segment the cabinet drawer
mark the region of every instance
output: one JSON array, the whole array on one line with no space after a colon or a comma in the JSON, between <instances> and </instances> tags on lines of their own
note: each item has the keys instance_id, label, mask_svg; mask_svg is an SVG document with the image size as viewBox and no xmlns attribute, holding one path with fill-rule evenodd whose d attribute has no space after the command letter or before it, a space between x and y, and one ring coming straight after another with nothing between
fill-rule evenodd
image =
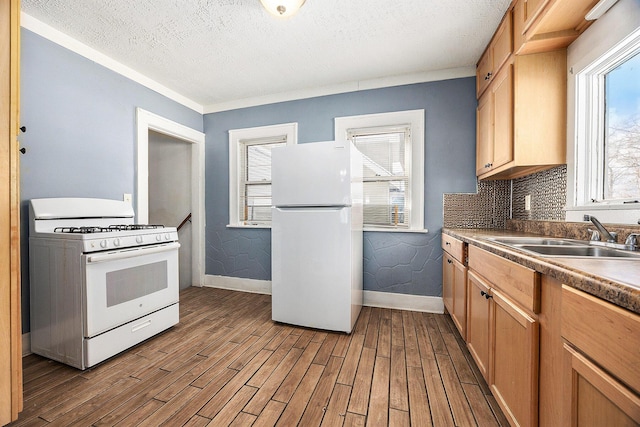
<instances>
[{"instance_id":1,"label":"cabinet drawer","mask_svg":"<svg viewBox=\"0 0 640 427\"><path fill-rule=\"evenodd\" d=\"M442 234L442 249L447 252L457 260L466 266L465 253L465 244L461 241L453 237L446 234Z\"/></svg>"},{"instance_id":2,"label":"cabinet drawer","mask_svg":"<svg viewBox=\"0 0 640 427\"><path fill-rule=\"evenodd\" d=\"M494 286L512 299L522 307L534 313L539 313L540 305L540 275L536 271L496 255L474 246L469 246L469 267L490 281Z\"/></svg>"},{"instance_id":3,"label":"cabinet drawer","mask_svg":"<svg viewBox=\"0 0 640 427\"><path fill-rule=\"evenodd\" d=\"M617 377L635 391L640 393L640 316L634 313L565 285L562 290L562 336L601 366Z\"/></svg>"}]
</instances>

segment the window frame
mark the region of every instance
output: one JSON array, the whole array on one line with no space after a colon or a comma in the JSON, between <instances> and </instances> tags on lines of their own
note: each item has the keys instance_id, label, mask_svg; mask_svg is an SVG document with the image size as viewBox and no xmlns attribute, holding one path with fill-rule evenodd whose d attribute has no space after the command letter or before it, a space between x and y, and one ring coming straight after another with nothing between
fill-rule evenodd
<instances>
[{"instance_id":1,"label":"window frame","mask_svg":"<svg viewBox=\"0 0 640 427\"><path fill-rule=\"evenodd\" d=\"M246 223L240 219L240 204L241 184L242 180L239 174L243 172L241 166L240 151L241 153L240 145L242 141L263 139L271 139L282 136L286 137L286 145L292 145L297 144L298 128L298 123L289 123L229 130L229 223L226 227L239 228L270 228L270 224L266 221L251 223Z\"/></svg>"},{"instance_id":2,"label":"window frame","mask_svg":"<svg viewBox=\"0 0 640 427\"><path fill-rule=\"evenodd\" d=\"M637 203L624 203L626 200L597 200L604 181L604 89L605 74L640 50L640 28L637 24L637 16L624 9L624 2L620 2L595 23L569 48L568 57L567 170L567 203L565 207L567 221L584 221L584 215L596 215L602 222L619 223L637 223L640 209Z\"/></svg>"},{"instance_id":3,"label":"window frame","mask_svg":"<svg viewBox=\"0 0 640 427\"><path fill-rule=\"evenodd\" d=\"M425 109L410 110L352 116L338 117L334 118L335 132L335 140L339 143L346 143L349 131L356 129L363 130L374 128L387 128L409 126L411 136L410 157L411 164L404 167L410 170L408 195L410 199L406 202L409 212L408 228L404 228L389 226L364 225L364 231L409 232L426 232L424 225L424 198L425 130L424 126L425 118Z\"/></svg>"}]
</instances>

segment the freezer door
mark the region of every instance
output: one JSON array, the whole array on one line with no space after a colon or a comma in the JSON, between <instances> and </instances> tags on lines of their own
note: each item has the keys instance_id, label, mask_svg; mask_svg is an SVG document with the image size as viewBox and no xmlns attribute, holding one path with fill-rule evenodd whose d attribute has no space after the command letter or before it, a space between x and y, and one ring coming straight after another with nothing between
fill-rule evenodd
<instances>
[{"instance_id":1,"label":"freezer door","mask_svg":"<svg viewBox=\"0 0 640 427\"><path fill-rule=\"evenodd\" d=\"M351 175L350 152L349 146L341 146L333 142L320 142L318 143L307 143L277 148L272 151L272 202L274 206L332 206L351 205Z\"/></svg>"},{"instance_id":2,"label":"freezer door","mask_svg":"<svg viewBox=\"0 0 640 427\"><path fill-rule=\"evenodd\" d=\"M351 229L351 208L328 208L286 209L272 208L272 319L276 321L307 327L337 331L350 332L360 310L362 289L361 231ZM353 258L354 242L359 238L360 259Z\"/></svg>"}]
</instances>

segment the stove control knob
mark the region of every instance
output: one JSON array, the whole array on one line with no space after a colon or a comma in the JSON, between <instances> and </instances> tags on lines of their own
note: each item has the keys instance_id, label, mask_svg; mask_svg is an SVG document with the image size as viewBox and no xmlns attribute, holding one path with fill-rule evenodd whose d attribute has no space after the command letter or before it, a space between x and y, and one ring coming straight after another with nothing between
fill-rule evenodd
<instances>
[{"instance_id":1,"label":"stove control knob","mask_svg":"<svg viewBox=\"0 0 640 427\"><path fill-rule=\"evenodd\" d=\"M165 240L170 240L170 235L171 234L167 233L165 235Z\"/></svg>"},{"instance_id":2,"label":"stove control knob","mask_svg":"<svg viewBox=\"0 0 640 427\"><path fill-rule=\"evenodd\" d=\"M157 241L161 241L162 239L162 237L159 233L157 236L156 234L156 239Z\"/></svg>"},{"instance_id":3,"label":"stove control knob","mask_svg":"<svg viewBox=\"0 0 640 427\"><path fill-rule=\"evenodd\" d=\"M116 247L120 246L120 240L121 239L118 238L114 239L114 246L116 246Z\"/></svg>"},{"instance_id":4,"label":"stove control knob","mask_svg":"<svg viewBox=\"0 0 640 427\"><path fill-rule=\"evenodd\" d=\"M141 236L137 236L136 238L136 242L139 244L141 244L143 241L143 237Z\"/></svg>"},{"instance_id":5,"label":"stove control knob","mask_svg":"<svg viewBox=\"0 0 640 427\"><path fill-rule=\"evenodd\" d=\"M107 240L103 240L100 242L100 246L103 248L107 248L108 244Z\"/></svg>"}]
</instances>

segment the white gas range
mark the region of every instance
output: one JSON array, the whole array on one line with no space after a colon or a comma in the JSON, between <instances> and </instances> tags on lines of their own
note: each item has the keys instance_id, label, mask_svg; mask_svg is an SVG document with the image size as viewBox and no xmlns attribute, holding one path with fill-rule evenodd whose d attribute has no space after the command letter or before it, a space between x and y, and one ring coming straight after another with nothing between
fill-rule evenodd
<instances>
[{"instance_id":1,"label":"white gas range","mask_svg":"<svg viewBox=\"0 0 640 427\"><path fill-rule=\"evenodd\" d=\"M134 224L134 212L130 203L115 200L78 198L51 198L30 200L30 237L29 241L31 346L32 352L84 370L178 323L179 316L178 251L178 235L175 227Z\"/></svg>"}]
</instances>

